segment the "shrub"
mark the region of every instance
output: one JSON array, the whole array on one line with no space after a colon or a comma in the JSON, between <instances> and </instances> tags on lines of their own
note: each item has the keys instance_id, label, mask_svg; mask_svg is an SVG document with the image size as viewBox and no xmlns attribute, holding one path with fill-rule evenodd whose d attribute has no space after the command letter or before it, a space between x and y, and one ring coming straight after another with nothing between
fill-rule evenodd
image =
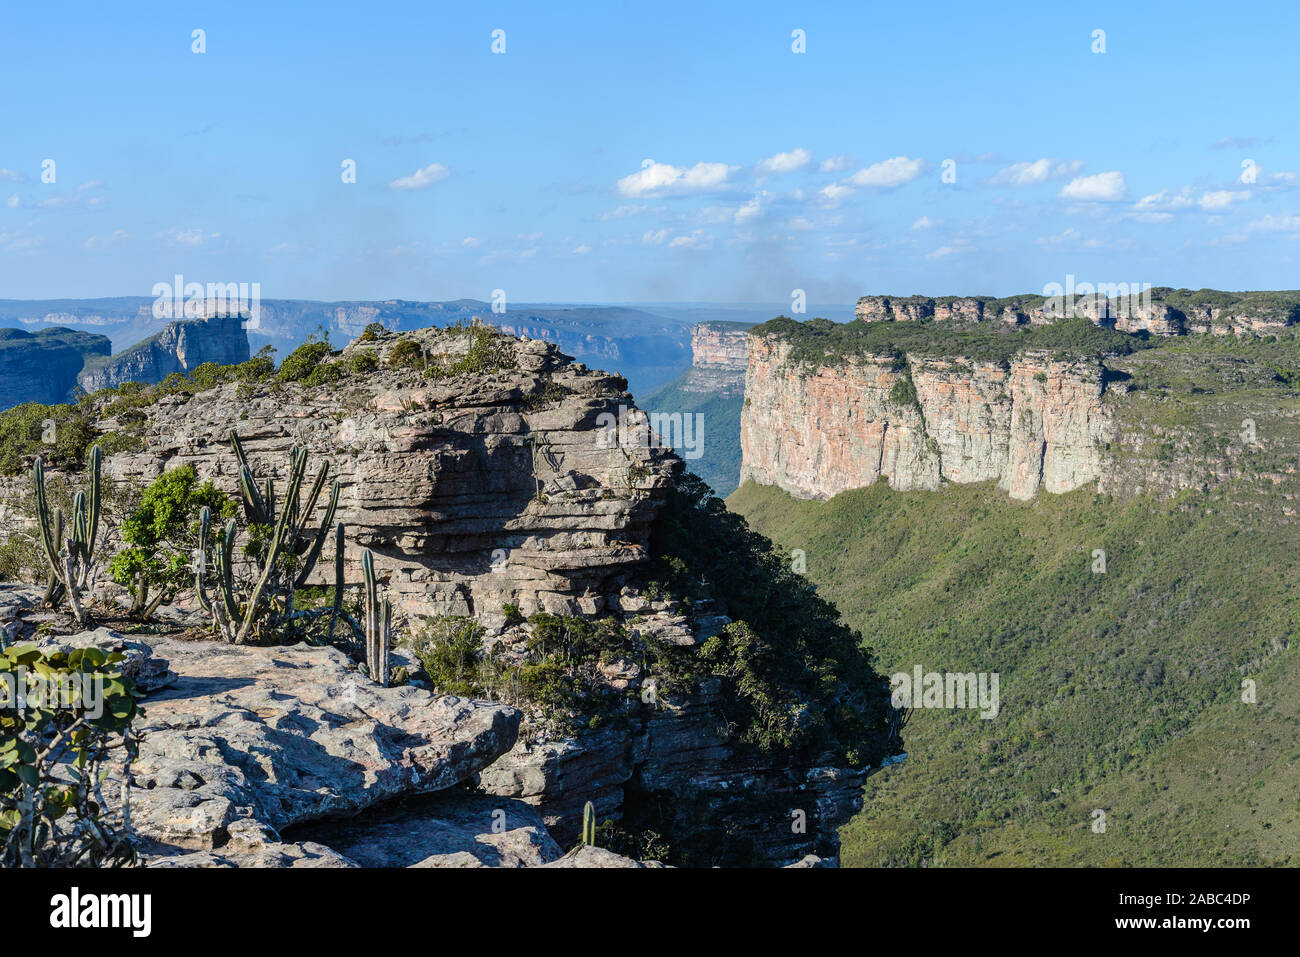
<instances>
[{"instance_id":1,"label":"shrub","mask_svg":"<svg viewBox=\"0 0 1300 957\"><path fill-rule=\"evenodd\" d=\"M388 355L387 361L390 368L423 370L426 361L423 350L418 343L410 339L404 339L396 344Z\"/></svg>"},{"instance_id":2,"label":"shrub","mask_svg":"<svg viewBox=\"0 0 1300 957\"><path fill-rule=\"evenodd\" d=\"M130 680L122 676L120 665L125 656L91 647L45 655L32 644L0 650L0 676L8 690L24 689L28 699L21 703L15 693L0 705L0 867L120 866L136 862L128 826L119 813L111 810L101 791L117 758L121 761L118 780L125 780L139 744L131 729L139 696Z\"/></svg>"},{"instance_id":3,"label":"shrub","mask_svg":"<svg viewBox=\"0 0 1300 957\"><path fill-rule=\"evenodd\" d=\"M307 379L332 352L327 335L313 335L294 351L281 365L277 375L278 380L282 382L298 382Z\"/></svg>"},{"instance_id":4,"label":"shrub","mask_svg":"<svg viewBox=\"0 0 1300 957\"><path fill-rule=\"evenodd\" d=\"M452 616L429 620L421 632L411 640L411 650L420 662L434 689L441 692L466 697L482 697L487 689L482 680L481 663L483 659L482 639L485 629L472 618Z\"/></svg>"},{"instance_id":5,"label":"shrub","mask_svg":"<svg viewBox=\"0 0 1300 957\"><path fill-rule=\"evenodd\" d=\"M192 555L198 544L197 514L205 505L223 520L235 517L235 503L209 481L198 486L196 472L192 464L165 471L143 491L139 506L123 521L121 535L125 546L112 559L109 568L112 579L128 589L133 599L131 613L147 619L160 604L173 599L178 592L193 585ZM151 602L150 591L156 592Z\"/></svg>"},{"instance_id":6,"label":"shrub","mask_svg":"<svg viewBox=\"0 0 1300 957\"><path fill-rule=\"evenodd\" d=\"M87 450L94 440L94 431L88 409L81 405L47 405L31 402L21 404L0 414L0 473L12 475L22 471L30 460L39 454L51 468L63 471L79 470L84 464Z\"/></svg>"},{"instance_id":7,"label":"shrub","mask_svg":"<svg viewBox=\"0 0 1300 957\"><path fill-rule=\"evenodd\" d=\"M347 361L347 371L354 375L363 375L375 371L379 366L379 360L377 354L371 349L356 351Z\"/></svg>"}]
</instances>

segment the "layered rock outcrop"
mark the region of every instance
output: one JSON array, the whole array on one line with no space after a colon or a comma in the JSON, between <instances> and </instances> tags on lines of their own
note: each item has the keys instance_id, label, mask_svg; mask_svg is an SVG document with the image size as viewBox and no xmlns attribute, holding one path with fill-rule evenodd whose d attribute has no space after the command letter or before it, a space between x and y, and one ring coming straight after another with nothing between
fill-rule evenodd
<instances>
[{"instance_id":1,"label":"layered rock outcrop","mask_svg":"<svg viewBox=\"0 0 1300 957\"><path fill-rule=\"evenodd\" d=\"M1104 389L1101 365L1094 360L1057 360L1044 353L1027 353L1006 364L945 359L900 359L882 356L849 357L817 367L790 363L791 345L773 337L752 336L741 425L742 479L780 487L801 498L824 498L883 479L897 489L937 489L943 481L964 483L994 480L1014 498L1030 499L1040 490L1063 492L1099 480L1111 418L1101 400Z\"/></svg>"},{"instance_id":2,"label":"layered rock outcrop","mask_svg":"<svg viewBox=\"0 0 1300 957\"><path fill-rule=\"evenodd\" d=\"M32 333L17 329L0 329L0 411L25 402L52 404L68 401L77 383L78 376L89 360L108 356L111 351L111 341L105 336L57 327L52 327Z\"/></svg>"},{"instance_id":3,"label":"layered rock outcrop","mask_svg":"<svg viewBox=\"0 0 1300 957\"><path fill-rule=\"evenodd\" d=\"M349 345L336 362L371 367L326 385L228 383L195 396L170 395L145 408L144 450L106 456L105 477L141 482L186 463L230 493L238 482L228 434L237 429L258 476L272 475L283 489L291 446L306 447L314 464L328 458L342 485L338 517L345 525L347 577L359 581L359 552L369 548L406 636L418 633L425 619L469 615L485 626L483 647L513 646L524 665L533 662L533 635L518 619L536 612L609 618L637 641L693 657L701 643L731 621L707 606L645 595L652 531L683 463L669 450L655 445L621 378L577 365L550 343L427 328L406 334L374 333ZM475 768L473 783L501 807L525 807L523 820L541 821L560 844L572 842L586 801L594 801L600 815L636 823L650 806L662 809L674 833L697 846L722 837L721 861L743 840L757 862L789 864L811 853L834 854L838 829L860 805L865 768L837 767L832 755L756 750L721 714L732 701L716 679L703 678L698 689L645 698L645 662L601 657L598 695L614 704L601 722L556 725L532 699L525 702L525 733L496 761ZM347 811L350 798L299 794L291 767L276 768L271 792L307 809L230 829L222 848L200 847L192 863L277 863L312 866L356 859L363 841L300 828L303 822ZM176 780L155 829L177 847L203 843L181 834L191 800L233 799ZM334 735L333 703L297 694L313 717L302 733ZM549 856L551 851L522 833L517 842L475 858ZM349 696L350 681L331 677L345 663L329 660L320 694ZM165 695L148 708L159 741L167 744L169 706ZM411 864L474 851L463 846L435 854L407 853ZM208 681L206 669L228 667L219 656L191 670L195 680ZM274 667L292 669L295 649L274 649ZM425 357L417 369L398 361L413 343ZM452 848L439 829L430 824L430 847ZM791 829L791 812L803 811L807 828ZM268 721L273 730L300 720L287 715ZM235 709L266 710L252 699ZM121 425L107 418L99 426L110 431ZM240 784L227 774L219 788Z\"/></svg>"},{"instance_id":4,"label":"layered rock outcrop","mask_svg":"<svg viewBox=\"0 0 1300 957\"><path fill-rule=\"evenodd\" d=\"M173 373L187 374L205 363L224 365L237 364L249 360L250 350L242 319L234 316L219 316L209 318L171 322L157 335L113 356L88 364L78 377L78 384L88 392L115 387L125 382L158 383Z\"/></svg>"},{"instance_id":5,"label":"layered rock outcrop","mask_svg":"<svg viewBox=\"0 0 1300 957\"><path fill-rule=\"evenodd\" d=\"M318 461L328 457L342 486L338 518L347 525L350 574L357 577L361 550L371 548L399 612L411 616L474 615L499 620L506 602L531 612L597 614L607 607L607 596L621 587L623 573L646 560L650 522L680 461L667 449L649 445L648 425L636 417L623 379L573 364L550 343L501 338L508 352L502 368L439 382L381 369L365 377L318 388L264 389L249 395L232 383L204 393L199 401L164 401L151 410L144 453L122 453L105 459L105 475L148 481L165 470L187 463L231 492L237 488L237 468L228 443L231 430L237 429L257 473L285 481L290 447L300 444ZM470 349L469 338L431 329L350 346L344 358L364 349L385 357L402 338L455 359ZM602 414L623 424L625 431L603 428Z\"/></svg>"},{"instance_id":6,"label":"layered rock outcrop","mask_svg":"<svg viewBox=\"0 0 1300 957\"><path fill-rule=\"evenodd\" d=\"M1254 292L1230 293L1213 290L1194 291L1164 287L1142 289L1140 284L1079 284L1077 294L1072 280L1059 296L1023 295L1000 298L990 297L862 296L855 307L855 319L866 322L913 321L994 321L1015 325L1042 325L1073 317L1086 317L1099 326L1125 332L1166 336L1193 333L1263 335L1300 322L1300 292Z\"/></svg>"},{"instance_id":7,"label":"layered rock outcrop","mask_svg":"<svg viewBox=\"0 0 1300 957\"><path fill-rule=\"evenodd\" d=\"M691 332L692 366L681 380L680 389L685 392L716 396L724 398L742 395L744 388L744 379L748 361L747 323L709 322L693 325Z\"/></svg>"}]
</instances>

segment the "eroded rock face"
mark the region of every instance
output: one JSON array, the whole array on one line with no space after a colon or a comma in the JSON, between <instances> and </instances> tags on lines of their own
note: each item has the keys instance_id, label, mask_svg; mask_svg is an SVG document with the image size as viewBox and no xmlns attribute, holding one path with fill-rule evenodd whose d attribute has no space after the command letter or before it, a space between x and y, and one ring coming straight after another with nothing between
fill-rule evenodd
<instances>
[{"instance_id":1,"label":"eroded rock face","mask_svg":"<svg viewBox=\"0 0 1300 957\"><path fill-rule=\"evenodd\" d=\"M337 650L302 646L265 648L164 640L153 651L166 656L176 677L169 687L147 697L137 729L144 733L139 756L131 769L131 818L146 843L146 859L164 858L188 851L206 851L237 865L284 856L284 862L333 860L332 854L313 848L286 849L280 832L302 822L354 815L396 798L442 791L469 779L514 745L520 713L505 706L433 694L417 687L379 688Z\"/></svg>"},{"instance_id":2,"label":"eroded rock face","mask_svg":"<svg viewBox=\"0 0 1300 957\"><path fill-rule=\"evenodd\" d=\"M212 317L208 318L170 322L155 336L107 359L91 363L78 375L78 384L89 393L117 386L125 382L158 383L173 373L189 373L208 361L222 366L246 362L250 356L248 340L240 319L233 317Z\"/></svg>"},{"instance_id":3,"label":"eroded rock face","mask_svg":"<svg viewBox=\"0 0 1300 957\"><path fill-rule=\"evenodd\" d=\"M727 834L732 848L747 840L753 857L743 862L786 866L814 850L832 857L838 850L838 831L862 806L863 783L871 771L812 766L755 754L740 747L720 717L723 691L717 681L705 681L697 693L634 710L620 725L545 743L517 742L514 748L479 775L479 786L487 792L537 805L550 831L564 844L579 839L584 803L592 801L599 819L611 817L636 823L637 806L653 805L679 833L689 835L697 848L709 843L699 832L705 821L712 836ZM798 833L791 828L792 814L800 811L807 830ZM719 847L719 862L727 850Z\"/></svg>"},{"instance_id":4,"label":"eroded rock face","mask_svg":"<svg viewBox=\"0 0 1300 957\"><path fill-rule=\"evenodd\" d=\"M436 381L408 372L378 371L320 388L263 389L248 395L231 383L185 401L165 400L151 410L146 452L114 455L105 460L105 475L148 481L165 470L189 463L232 495L239 481L228 433L237 429L259 478L272 474L283 489L292 445L304 445L311 452L310 472L328 458L342 486L338 519L346 524L350 580L359 580L360 551L370 548L398 612L407 616L475 615L498 620L505 602L531 612L596 614L646 556L650 522L681 462L666 449L648 446L648 427L636 417L623 379L573 364L550 343L502 338L509 367ZM454 358L469 349L468 338L430 329L350 346L343 359L365 350L383 357L403 338ZM621 431L603 427L614 419L626 425ZM333 568L317 567L322 583Z\"/></svg>"},{"instance_id":5,"label":"eroded rock face","mask_svg":"<svg viewBox=\"0 0 1300 957\"><path fill-rule=\"evenodd\" d=\"M744 323L699 323L692 327L691 341L693 361L691 369L682 382L683 391L728 397L742 394L748 359L747 327Z\"/></svg>"},{"instance_id":6,"label":"eroded rock face","mask_svg":"<svg viewBox=\"0 0 1300 957\"><path fill-rule=\"evenodd\" d=\"M1111 423L1101 400L1103 389L1101 366L1094 361L1059 361L1042 354L1025 353L1004 368L996 363L913 359L908 370L888 357L849 358L823 367L797 367L787 362L790 346L770 337L752 337L741 431L743 461L741 479L780 487L801 498L825 498L884 479L897 489L937 489L943 480L963 483L996 480L1013 498L1030 499L1041 489L1060 493L1099 480L1103 461L1101 449ZM917 401L901 401L896 385L909 371Z\"/></svg>"}]
</instances>

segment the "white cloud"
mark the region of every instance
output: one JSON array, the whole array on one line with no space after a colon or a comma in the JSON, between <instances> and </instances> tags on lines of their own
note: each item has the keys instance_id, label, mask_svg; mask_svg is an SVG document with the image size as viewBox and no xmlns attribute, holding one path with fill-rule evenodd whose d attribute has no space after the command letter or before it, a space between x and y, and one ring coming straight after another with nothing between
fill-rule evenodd
<instances>
[{"instance_id":1,"label":"white cloud","mask_svg":"<svg viewBox=\"0 0 1300 957\"><path fill-rule=\"evenodd\" d=\"M1284 231L1289 232L1293 231L1300 232L1300 214L1285 214L1277 215L1269 214L1248 224L1246 228L1249 231Z\"/></svg>"},{"instance_id":2,"label":"white cloud","mask_svg":"<svg viewBox=\"0 0 1300 957\"><path fill-rule=\"evenodd\" d=\"M447 167L439 163L433 163L409 175L395 179L389 183L389 189L414 190L426 188L448 177L451 173Z\"/></svg>"},{"instance_id":3,"label":"white cloud","mask_svg":"<svg viewBox=\"0 0 1300 957\"><path fill-rule=\"evenodd\" d=\"M853 161L848 155L838 155L822 161L819 165L820 172L827 173L838 172L847 169L852 165Z\"/></svg>"},{"instance_id":4,"label":"white cloud","mask_svg":"<svg viewBox=\"0 0 1300 957\"><path fill-rule=\"evenodd\" d=\"M925 258L928 260L935 260L963 252L964 250L958 246L945 245L938 248L927 254Z\"/></svg>"},{"instance_id":5,"label":"white cloud","mask_svg":"<svg viewBox=\"0 0 1300 957\"><path fill-rule=\"evenodd\" d=\"M481 245L482 241L478 238L469 235L462 240L462 246L469 248L475 248Z\"/></svg>"},{"instance_id":6,"label":"white cloud","mask_svg":"<svg viewBox=\"0 0 1300 957\"><path fill-rule=\"evenodd\" d=\"M1208 210L1229 208L1233 203L1248 200L1252 194L1248 191L1217 190L1204 192L1198 202L1202 209Z\"/></svg>"},{"instance_id":7,"label":"white cloud","mask_svg":"<svg viewBox=\"0 0 1300 957\"><path fill-rule=\"evenodd\" d=\"M755 220L761 215L760 195L756 195L755 197L741 205L736 211L734 215L734 222L738 225Z\"/></svg>"},{"instance_id":8,"label":"white cloud","mask_svg":"<svg viewBox=\"0 0 1300 957\"><path fill-rule=\"evenodd\" d=\"M585 255L592 251L592 247L586 244L581 244L573 249L572 253L576 255Z\"/></svg>"},{"instance_id":9,"label":"white cloud","mask_svg":"<svg viewBox=\"0 0 1300 957\"><path fill-rule=\"evenodd\" d=\"M180 245L189 246L198 246L209 240L216 239L222 237L219 232L209 234L200 229L190 229L172 228L155 234L154 238L161 239Z\"/></svg>"},{"instance_id":10,"label":"white cloud","mask_svg":"<svg viewBox=\"0 0 1300 957\"><path fill-rule=\"evenodd\" d=\"M760 161L757 165L761 172L772 174L786 173L795 171L807 165L812 159L811 152L803 148L799 148L792 151L779 153Z\"/></svg>"},{"instance_id":11,"label":"white cloud","mask_svg":"<svg viewBox=\"0 0 1300 957\"><path fill-rule=\"evenodd\" d=\"M918 231L931 228L934 224L932 220L925 216L921 216L911 225L910 229L913 231Z\"/></svg>"},{"instance_id":12,"label":"white cloud","mask_svg":"<svg viewBox=\"0 0 1300 957\"><path fill-rule=\"evenodd\" d=\"M852 188L836 183L832 183L822 189L820 194L824 199L833 204L837 204L855 192Z\"/></svg>"},{"instance_id":13,"label":"white cloud","mask_svg":"<svg viewBox=\"0 0 1300 957\"><path fill-rule=\"evenodd\" d=\"M600 214L600 220L613 220L631 217L651 211L653 207L643 204L630 204L626 205L621 205L612 210Z\"/></svg>"},{"instance_id":14,"label":"white cloud","mask_svg":"<svg viewBox=\"0 0 1300 957\"><path fill-rule=\"evenodd\" d=\"M26 181L25 175L18 171L8 169L0 168L0 180L7 180L21 183Z\"/></svg>"},{"instance_id":15,"label":"white cloud","mask_svg":"<svg viewBox=\"0 0 1300 957\"><path fill-rule=\"evenodd\" d=\"M919 176L924 166L923 160L899 156L865 167L849 177L846 182L856 186L868 188L893 188L904 184Z\"/></svg>"},{"instance_id":16,"label":"white cloud","mask_svg":"<svg viewBox=\"0 0 1300 957\"><path fill-rule=\"evenodd\" d=\"M1176 194L1166 190L1144 196L1135 204L1135 208L1144 210L1157 209L1181 209L1189 207L1194 203L1190 187L1185 187Z\"/></svg>"},{"instance_id":17,"label":"white cloud","mask_svg":"<svg viewBox=\"0 0 1300 957\"><path fill-rule=\"evenodd\" d=\"M6 205L10 208L17 208L20 204L20 197L15 193L8 198Z\"/></svg>"},{"instance_id":18,"label":"white cloud","mask_svg":"<svg viewBox=\"0 0 1300 957\"><path fill-rule=\"evenodd\" d=\"M790 229L798 231L807 231L815 228L814 224L809 220L802 216L795 216L789 221L788 226Z\"/></svg>"},{"instance_id":19,"label":"white cloud","mask_svg":"<svg viewBox=\"0 0 1300 957\"><path fill-rule=\"evenodd\" d=\"M694 230L690 236L678 236L672 239L669 244L670 248L708 248L711 241L711 237L700 230Z\"/></svg>"},{"instance_id":20,"label":"white cloud","mask_svg":"<svg viewBox=\"0 0 1300 957\"><path fill-rule=\"evenodd\" d=\"M644 233L642 238L644 243L652 245L661 245L667 240L670 234L670 230L664 229L653 231L648 231Z\"/></svg>"},{"instance_id":21,"label":"white cloud","mask_svg":"<svg viewBox=\"0 0 1300 957\"><path fill-rule=\"evenodd\" d=\"M735 168L723 163L711 163L701 162L692 167L678 167L645 159L642 164L642 169L619 180L617 185L620 192L625 196L636 197L674 193L686 193L712 189L725 185L728 177Z\"/></svg>"},{"instance_id":22,"label":"white cloud","mask_svg":"<svg viewBox=\"0 0 1300 957\"><path fill-rule=\"evenodd\" d=\"M1014 163L998 171L992 178L993 183L1015 186L1035 185L1053 179L1064 177L1078 171L1084 165L1082 160L1060 161L1044 157L1035 161Z\"/></svg>"},{"instance_id":23,"label":"white cloud","mask_svg":"<svg viewBox=\"0 0 1300 957\"><path fill-rule=\"evenodd\" d=\"M92 249L118 242L124 241L131 238L130 234L121 229L117 229L112 234L105 236L92 236L86 239L84 243L85 248Z\"/></svg>"},{"instance_id":24,"label":"white cloud","mask_svg":"<svg viewBox=\"0 0 1300 957\"><path fill-rule=\"evenodd\" d=\"M1127 190L1122 172L1110 171L1073 179L1058 194L1061 198L1085 201L1112 201L1121 199Z\"/></svg>"}]
</instances>

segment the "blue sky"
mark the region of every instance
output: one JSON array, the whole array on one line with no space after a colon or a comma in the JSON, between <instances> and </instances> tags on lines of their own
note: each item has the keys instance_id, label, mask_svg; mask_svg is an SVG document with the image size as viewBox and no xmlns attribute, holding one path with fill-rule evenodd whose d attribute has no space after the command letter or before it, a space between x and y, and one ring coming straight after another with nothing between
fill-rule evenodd
<instances>
[{"instance_id":1,"label":"blue sky","mask_svg":"<svg viewBox=\"0 0 1300 957\"><path fill-rule=\"evenodd\" d=\"M811 311L867 293L1011 294L1077 278L1236 289L1300 287L1300 113L1293 47L1300 30L1300 5L1179 3L988 4L734 4L735 14L698 2L555 4L346 3L80 4L52 8L4 2L0 16L0 299L143 295L178 272L199 282L260 282L263 298L485 298L501 287L513 301L782 301L804 288ZM357 183L342 183L341 163L356 160ZM192 30L205 30L206 53L192 53ZM44 159L55 159L55 183L41 182ZM806 53L792 52L792 31L805 31ZM495 29L505 30L505 54L491 52ZM1105 53L1092 52L1097 29L1105 31ZM944 160L954 161L955 182L943 182Z\"/></svg>"}]
</instances>

